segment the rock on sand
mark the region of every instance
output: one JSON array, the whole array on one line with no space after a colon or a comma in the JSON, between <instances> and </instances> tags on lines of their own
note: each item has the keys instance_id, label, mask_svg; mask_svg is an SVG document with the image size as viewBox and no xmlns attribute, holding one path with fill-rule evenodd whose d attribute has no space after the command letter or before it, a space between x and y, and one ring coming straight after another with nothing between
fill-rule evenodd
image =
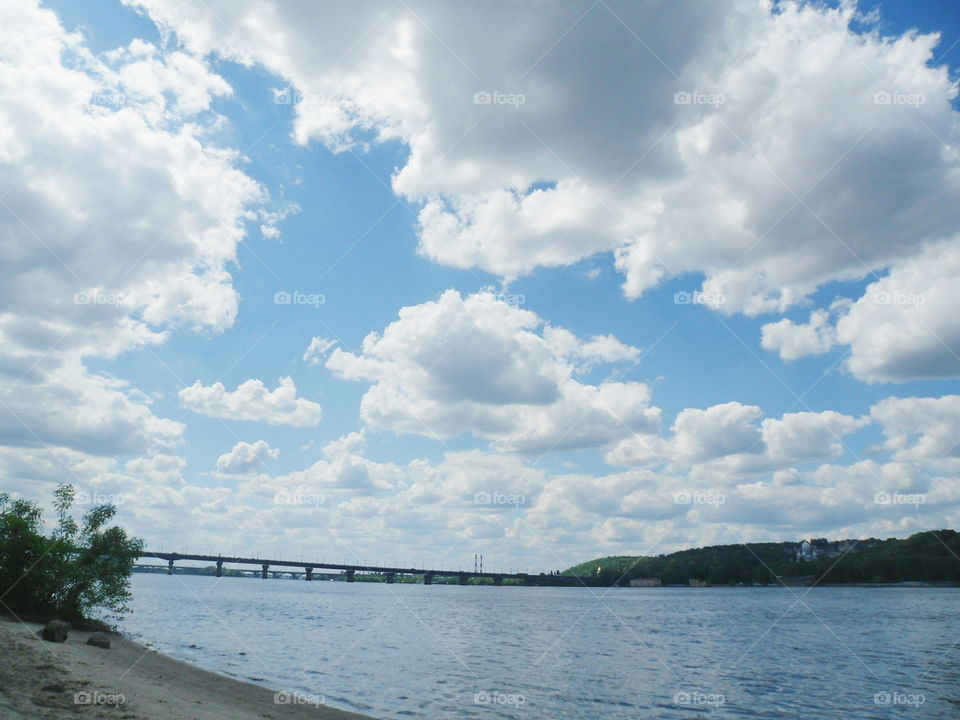
<instances>
[{"instance_id":1,"label":"rock on sand","mask_svg":"<svg viewBox=\"0 0 960 720\"><path fill-rule=\"evenodd\" d=\"M45 625L41 632L41 636L44 640L52 642L62 643L66 641L71 626L68 622L60 620L52 620Z\"/></svg>"},{"instance_id":2,"label":"rock on sand","mask_svg":"<svg viewBox=\"0 0 960 720\"><path fill-rule=\"evenodd\" d=\"M86 644L100 648L106 649L110 649L111 643L109 636L105 633L101 632L93 632L86 641Z\"/></svg>"}]
</instances>

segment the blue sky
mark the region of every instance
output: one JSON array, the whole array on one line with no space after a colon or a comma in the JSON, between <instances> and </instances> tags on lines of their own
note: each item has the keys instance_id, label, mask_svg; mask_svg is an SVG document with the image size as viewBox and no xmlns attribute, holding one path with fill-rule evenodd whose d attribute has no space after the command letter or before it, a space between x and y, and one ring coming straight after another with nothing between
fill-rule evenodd
<instances>
[{"instance_id":1,"label":"blue sky","mask_svg":"<svg viewBox=\"0 0 960 720\"><path fill-rule=\"evenodd\" d=\"M432 2L353 12L345 5L258 12L255 6L50 1L24 12L24 24L53 9L63 31L82 35L83 60L63 56L59 72L79 71L125 94L121 105L143 115L143 138L125 151L158 177L179 173L147 150L181 132L203 147L235 151L226 164L261 187L259 200L225 188L206 210L244 229L222 266L237 303L227 321L199 320L158 290L119 312L166 336L147 345L128 339L118 355L97 350L107 336L125 339L126 326L76 339L94 347L60 359L90 382L109 376L127 383L104 402L139 419L80 441L29 417L30 395L11 407L9 446L56 458L53 470L35 475L11 461L6 467L14 491L42 498L59 472L87 493L122 497L121 511L150 544L236 548L255 534L263 547L323 548L334 533L357 558L398 546L456 558L483 550L514 564L548 568L599 554L658 551L710 542L823 535L891 535L957 524L956 452L943 438L960 423L956 401L960 331L950 313L957 170L957 69L960 64L960 13L951 2L861 3L859 18L849 6L788 5L776 16L747 3L719 3L702 17L682 6L655 16L618 3L547 10L543 23L527 10L477 10L472 35ZM255 379L271 390L292 377L298 399L322 407L322 421L304 423L274 406L251 421L180 394L185 388L223 383L228 393ZM522 400L541 379L546 372L574 413L606 412L593 435L569 448L566 425L529 439L563 408ZM195 240L184 227L117 231L135 252L168 263ZM113 166L89 177L103 203L150 204L149 184L132 192ZM144 415L184 423L173 441L130 440L131 453L112 453L113 441L144 426ZM679 491L713 488L730 496L720 515L674 503ZM6 208L23 244L47 238L30 223L31 199L14 194ZM476 508L475 492L514 488L529 496L524 508ZM275 500L281 494L323 495L323 510L295 520ZM610 336L603 351L561 351L546 328L564 328L581 341ZM922 492L931 500L922 507L873 508L876 492ZM475 91L526 91L522 107L475 105ZM84 241L80 221L62 237L79 259L111 262ZM189 112L178 105L200 82L179 58L191 58L213 87ZM719 106L687 108L671 99L677 91L723 93ZM780 441L759 428L794 412L825 431L784 424ZM471 322L483 338L471 353L445 335ZM484 22L499 33L511 12L518 31L492 48L483 38ZM284 291L323 296L316 305L277 305L273 296ZM159 193L156 208L176 219L196 198L177 194L178 207ZM909 32L942 33L929 63ZM43 161L39 149L9 165L11 181ZM722 296L721 305L677 304L676 297L700 291ZM313 337L337 342L313 364L303 358ZM600 62L592 49L608 35L623 57ZM727 21L745 28L722 48L710 38ZM371 354L363 339L393 325L393 340ZM113 287L77 271L60 255L78 288ZM274 93L290 88L320 103L278 104ZM172 288L183 269L138 278ZM877 294L925 295L920 304L876 301ZM56 158L83 157L78 142L57 144ZM475 399L488 383L516 399ZM689 47L663 46L675 32L690 35ZM868 100L839 110L834 104L859 92ZM765 40L770 56L753 56L749 41ZM11 355L47 358L50 344ZM609 384L610 398L586 401L587 393ZM154 49L108 55L139 40ZM656 427L647 426L643 408L659 409ZM29 322L29 312L10 306L6 314ZM87 397L71 409L83 423ZM56 393L38 403L72 403ZM245 466L246 444L261 448ZM27 390L12 370L14 394ZM4 62L26 68L24 54Z\"/></svg>"}]
</instances>

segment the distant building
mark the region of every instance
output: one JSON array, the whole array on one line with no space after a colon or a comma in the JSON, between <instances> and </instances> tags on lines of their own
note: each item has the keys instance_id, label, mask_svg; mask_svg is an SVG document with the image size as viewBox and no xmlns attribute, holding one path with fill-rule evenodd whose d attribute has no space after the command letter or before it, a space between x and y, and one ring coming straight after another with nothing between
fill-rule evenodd
<instances>
[{"instance_id":1,"label":"distant building","mask_svg":"<svg viewBox=\"0 0 960 720\"><path fill-rule=\"evenodd\" d=\"M630 580L630 587L661 587L662 583L660 578L634 578Z\"/></svg>"},{"instance_id":2,"label":"distant building","mask_svg":"<svg viewBox=\"0 0 960 720\"><path fill-rule=\"evenodd\" d=\"M806 539L801 542L796 554L796 561L806 561L816 559L818 553L816 548Z\"/></svg>"}]
</instances>

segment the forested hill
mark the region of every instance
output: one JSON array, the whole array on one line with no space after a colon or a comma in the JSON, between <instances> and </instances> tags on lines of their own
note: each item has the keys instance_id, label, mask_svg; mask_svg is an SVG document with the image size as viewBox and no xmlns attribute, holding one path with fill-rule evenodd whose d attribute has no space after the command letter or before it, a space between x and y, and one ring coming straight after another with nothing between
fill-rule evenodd
<instances>
[{"instance_id":1,"label":"forested hill","mask_svg":"<svg viewBox=\"0 0 960 720\"><path fill-rule=\"evenodd\" d=\"M960 533L953 530L938 530L915 534L906 539L875 539L832 541L825 539L813 539L804 544L797 542L757 543L715 546L688 550L652 557L617 556L601 558L574 566L564 573L593 578L597 585L628 584L633 578L657 578L665 585L687 584L691 579L717 585L736 584L779 584L778 576L787 582L849 583L938 582L960 582Z\"/></svg>"}]
</instances>

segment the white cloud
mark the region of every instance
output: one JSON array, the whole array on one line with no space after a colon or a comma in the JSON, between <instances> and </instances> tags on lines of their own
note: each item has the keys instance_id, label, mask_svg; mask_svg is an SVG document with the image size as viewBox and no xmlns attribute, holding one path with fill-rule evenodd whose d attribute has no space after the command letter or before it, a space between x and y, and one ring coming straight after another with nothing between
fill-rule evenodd
<instances>
[{"instance_id":1,"label":"white cloud","mask_svg":"<svg viewBox=\"0 0 960 720\"><path fill-rule=\"evenodd\" d=\"M302 357L303 362L313 365L319 365L323 364L327 354L337 343L337 341L320 337L313 337Z\"/></svg>"},{"instance_id":2,"label":"white cloud","mask_svg":"<svg viewBox=\"0 0 960 720\"><path fill-rule=\"evenodd\" d=\"M294 139L304 144L315 138L336 150L374 140L402 139L411 155L392 179L395 192L420 204L420 252L439 263L484 269L509 279L540 266L564 265L599 252L614 250L627 295L635 297L670 275L704 272L706 292L725 296L721 311L756 313L786 309L832 279L855 279L917 256L924 244L955 236L960 227L957 116L950 103L958 92L945 67L931 67L938 36L910 33L894 39L850 30L856 7L848 2L833 9L810 3L728 0L695 7L679 3L509 5L510 42L489 42L503 32L503 4L458 8L437 1L367 4L360 13L317 2L258 3L216 0L200 5L180 1L130 0L176 31L191 50L264 64L302 95L295 107ZM593 63L599 49L613 46L618 52Z\"/></svg>"},{"instance_id":3,"label":"white cloud","mask_svg":"<svg viewBox=\"0 0 960 720\"><path fill-rule=\"evenodd\" d=\"M833 411L785 413L780 419L766 418L758 423L763 413L759 407L730 402L703 409L683 409L672 426L673 436L635 435L619 442L606 453L606 460L610 465L639 467L665 465L668 471L685 472L693 480L724 484L739 482L742 477L788 469L799 463L831 460L841 456L846 448L844 438L871 423L871 417L856 418Z\"/></svg>"},{"instance_id":4,"label":"white cloud","mask_svg":"<svg viewBox=\"0 0 960 720\"><path fill-rule=\"evenodd\" d=\"M296 427L306 427L318 425L323 414L320 405L304 398L298 398L295 384L291 377L282 377L276 389L271 391L258 379L250 379L241 384L233 391L228 391L222 382L216 382L210 386L204 386L199 379L191 386L181 389L178 396L182 406L194 412L223 419L267 422L274 425L290 425Z\"/></svg>"},{"instance_id":5,"label":"white cloud","mask_svg":"<svg viewBox=\"0 0 960 720\"><path fill-rule=\"evenodd\" d=\"M812 312L806 324L796 324L787 318L774 323L769 323L763 326L761 344L764 349L777 351L783 360L794 360L804 356L822 354L830 350L836 343L835 329L829 322L829 313L826 309Z\"/></svg>"},{"instance_id":6,"label":"white cloud","mask_svg":"<svg viewBox=\"0 0 960 720\"><path fill-rule=\"evenodd\" d=\"M833 411L811 412L785 413L780 419L765 419L762 423L762 435L767 454L773 463L779 466L805 462L837 458L843 454L844 444L843 437L868 425L871 421L869 416L856 418Z\"/></svg>"},{"instance_id":7,"label":"white cloud","mask_svg":"<svg viewBox=\"0 0 960 720\"><path fill-rule=\"evenodd\" d=\"M314 505L326 505L326 494L334 492L349 496L355 494L364 495L377 490L384 491L396 490L404 485L408 478L408 469L393 463L382 463L370 460L363 455L366 439L362 433L351 433L325 445L322 450L323 457L306 469L275 477L258 476L245 486L245 492L272 500L278 494L316 498Z\"/></svg>"},{"instance_id":8,"label":"white cloud","mask_svg":"<svg viewBox=\"0 0 960 720\"><path fill-rule=\"evenodd\" d=\"M729 402L702 410L696 409L686 409L680 412L672 428L674 432L673 443L675 451L679 457L694 462L719 456L750 452L761 443L760 434L753 421L760 417L763 411L757 406L743 405L738 402Z\"/></svg>"},{"instance_id":9,"label":"white cloud","mask_svg":"<svg viewBox=\"0 0 960 720\"><path fill-rule=\"evenodd\" d=\"M154 416L149 400L120 380L88 371L88 358L112 358L131 349L164 342L170 329L183 326L217 333L232 324L239 303L227 268L244 233L244 215L264 198L262 188L236 167L236 154L203 141L206 113L211 97L229 92L229 86L200 59L182 51L167 55L142 42L104 58L93 56L79 36L66 33L53 13L27 1L0 4L0 252L0 373L5 379L0 418L5 443L109 455L166 452L182 438L183 424Z\"/></svg>"},{"instance_id":10,"label":"white cloud","mask_svg":"<svg viewBox=\"0 0 960 720\"><path fill-rule=\"evenodd\" d=\"M124 472L129 475L156 487L174 487L183 486L185 482L182 473L187 464L185 460L178 456L164 454L134 458L124 464Z\"/></svg>"},{"instance_id":11,"label":"white cloud","mask_svg":"<svg viewBox=\"0 0 960 720\"><path fill-rule=\"evenodd\" d=\"M549 326L544 329L544 336L557 353L568 358L581 361L577 370L585 371L590 369L597 363L611 363L627 361L636 361L640 356L641 350L623 343L611 335L595 336L586 341L580 340L570 332L562 328Z\"/></svg>"},{"instance_id":12,"label":"white cloud","mask_svg":"<svg viewBox=\"0 0 960 720\"><path fill-rule=\"evenodd\" d=\"M136 38L128 46L105 54L106 59L115 72L108 75L113 84L115 95L105 92L99 93L98 99L102 105L127 104L135 107L155 124L177 121L210 109L212 97L231 95L233 90L223 78L213 73L202 60L183 52L162 53L152 44Z\"/></svg>"},{"instance_id":13,"label":"white cloud","mask_svg":"<svg viewBox=\"0 0 960 720\"><path fill-rule=\"evenodd\" d=\"M845 365L856 378L869 382L889 382L960 377L960 319L953 310L957 303L956 277L960 270L960 246L956 239L929 246L915 256L896 262L889 274L868 284L863 294L856 302L835 301L830 308L838 316L832 324L827 310L813 311L807 324L796 325L786 319L765 325L762 330L762 347L779 351L781 358L788 360L825 352L835 345L849 345L849 356Z\"/></svg>"},{"instance_id":14,"label":"white cloud","mask_svg":"<svg viewBox=\"0 0 960 720\"><path fill-rule=\"evenodd\" d=\"M401 309L399 318L381 333L368 334L358 355L336 348L325 364L342 378L374 382L361 401L361 415L368 426L446 438L466 431L491 442L496 448L526 452L543 452L553 448L599 446L629 434L658 428L660 411L650 406L650 388L639 382L604 382L598 385L583 384L573 379L579 359L611 361L636 357L639 352L607 336L584 343L565 330L549 327L538 333L542 322L535 313L510 306L488 291L463 297L449 289L436 301Z\"/></svg>"},{"instance_id":15,"label":"white cloud","mask_svg":"<svg viewBox=\"0 0 960 720\"><path fill-rule=\"evenodd\" d=\"M242 475L261 470L266 462L278 459L281 450L272 448L266 441L260 440L253 443L238 442L230 451L218 457L216 463L218 473L230 475Z\"/></svg>"},{"instance_id":16,"label":"white cloud","mask_svg":"<svg viewBox=\"0 0 960 720\"><path fill-rule=\"evenodd\" d=\"M960 245L954 240L930 247L915 257L898 263L887 276L870 284L863 295L836 323L837 341L850 346L849 370L857 377L870 382L885 381L904 381L926 378L960 378L960 319L956 311L958 296L956 279L960 273Z\"/></svg>"},{"instance_id":17,"label":"white cloud","mask_svg":"<svg viewBox=\"0 0 960 720\"><path fill-rule=\"evenodd\" d=\"M87 492L122 495L120 509L125 526L148 538L148 545L184 543L230 553L225 538L256 536L258 553L282 552L294 541L306 556L351 558L367 562L391 558L448 564L468 561L473 552L521 558L526 568L561 568L584 559L610 553L656 553L693 546L809 536L852 537L889 536L956 524L960 490L950 473L932 472L925 453L843 465L819 464L808 470L759 471L729 482L713 474L637 469L596 476L585 473L553 474L518 457L474 450L446 453L438 463L417 458L404 465L366 458L364 434L353 432L323 446L323 458L306 469L279 476L251 474L235 487L208 488L182 484L183 459L167 456L137 458L118 472L110 461L62 455L78 475L78 486ZM48 474L43 484L49 489L62 471L40 451L30 450L31 456L0 450L0 472L18 468ZM891 423L906 426L921 414L920 424L932 431L942 423L948 408L910 399L895 411L906 413ZM925 500L917 506L877 503L877 493L920 493ZM797 412L780 419L794 429L786 435L804 435L797 428L812 427L814 419ZM829 442L799 439L783 456L800 457L797 447L829 447ZM851 421L827 416L824 421L840 433ZM723 407L714 418L736 416L741 410ZM510 495L523 500L514 505L489 501ZM37 479L27 488L36 493Z\"/></svg>"},{"instance_id":18,"label":"white cloud","mask_svg":"<svg viewBox=\"0 0 960 720\"><path fill-rule=\"evenodd\" d=\"M75 360L41 362L24 376L11 376L0 401L0 435L7 446L62 447L98 455L117 455L168 451L181 441L185 426L180 422L155 416L146 401L133 392L125 382L105 376L90 373Z\"/></svg>"},{"instance_id":19,"label":"white cloud","mask_svg":"<svg viewBox=\"0 0 960 720\"><path fill-rule=\"evenodd\" d=\"M937 398L889 398L875 405L871 410L872 417L881 424L886 438L885 448L892 452L894 459L904 461L925 461L933 465L944 459L960 457L960 395L947 395Z\"/></svg>"}]
</instances>

